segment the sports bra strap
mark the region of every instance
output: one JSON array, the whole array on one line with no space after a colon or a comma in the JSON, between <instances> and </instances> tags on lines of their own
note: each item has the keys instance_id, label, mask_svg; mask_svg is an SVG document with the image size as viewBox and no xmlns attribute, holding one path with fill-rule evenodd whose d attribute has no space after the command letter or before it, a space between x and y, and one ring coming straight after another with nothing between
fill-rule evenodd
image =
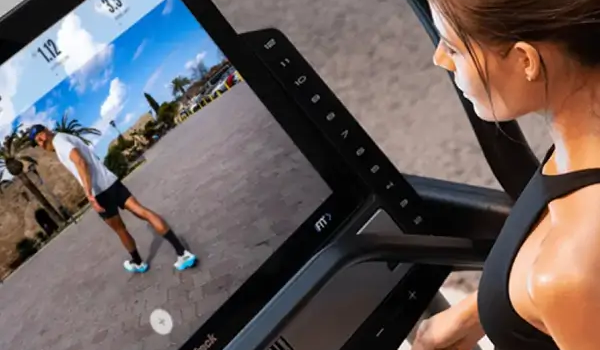
<instances>
[{"instance_id":1,"label":"sports bra strap","mask_svg":"<svg viewBox=\"0 0 600 350\"><path fill-rule=\"evenodd\" d=\"M600 168L595 168L579 170L559 175L546 175L541 174L541 169L551 156L555 148L553 144L548 151L540 167L540 173L543 177L543 182L547 203L558 198L563 197L582 188L592 185L600 183Z\"/></svg>"}]
</instances>

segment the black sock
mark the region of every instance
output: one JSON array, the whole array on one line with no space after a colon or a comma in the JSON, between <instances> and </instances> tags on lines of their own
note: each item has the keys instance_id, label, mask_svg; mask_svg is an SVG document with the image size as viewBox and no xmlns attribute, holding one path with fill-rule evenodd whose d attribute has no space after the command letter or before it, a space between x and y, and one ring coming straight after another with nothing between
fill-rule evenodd
<instances>
[{"instance_id":1,"label":"black sock","mask_svg":"<svg viewBox=\"0 0 600 350\"><path fill-rule=\"evenodd\" d=\"M175 235L172 231L173 230L169 230L168 232L163 235L163 236L174 248L178 256L182 256L184 254L185 250L185 249L178 238Z\"/></svg>"},{"instance_id":2,"label":"black sock","mask_svg":"<svg viewBox=\"0 0 600 350\"><path fill-rule=\"evenodd\" d=\"M130 251L131 258L132 256L131 262L136 263L134 264L140 265L142 262L142 260L137 250L137 249L131 252Z\"/></svg>"}]
</instances>

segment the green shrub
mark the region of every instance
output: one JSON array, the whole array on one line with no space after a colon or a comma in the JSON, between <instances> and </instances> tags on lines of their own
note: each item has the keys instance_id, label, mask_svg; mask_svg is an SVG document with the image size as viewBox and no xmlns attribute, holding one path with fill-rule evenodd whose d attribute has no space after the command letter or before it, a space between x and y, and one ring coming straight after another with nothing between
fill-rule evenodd
<instances>
[{"instance_id":1,"label":"green shrub","mask_svg":"<svg viewBox=\"0 0 600 350\"><path fill-rule=\"evenodd\" d=\"M28 238L22 238L16 245L16 249L19 255L20 260L24 261L34 255L37 251L36 245L36 241L32 239Z\"/></svg>"},{"instance_id":2,"label":"green shrub","mask_svg":"<svg viewBox=\"0 0 600 350\"><path fill-rule=\"evenodd\" d=\"M173 102L168 103L166 102L160 106L157 121L164 123L167 127L172 128L175 124L175 118L177 114L177 103Z\"/></svg>"},{"instance_id":3,"label":"green shrub","mask_svg":"<svg viewBox=\"0 0 600 350\"><path fill-rule=\"evenodd\" d=\"M108 152L104 160L104 165L120 179L124 178L127 174L129 165L126 158L117 147L111 147Z\"/></svg>"}]
</instances>

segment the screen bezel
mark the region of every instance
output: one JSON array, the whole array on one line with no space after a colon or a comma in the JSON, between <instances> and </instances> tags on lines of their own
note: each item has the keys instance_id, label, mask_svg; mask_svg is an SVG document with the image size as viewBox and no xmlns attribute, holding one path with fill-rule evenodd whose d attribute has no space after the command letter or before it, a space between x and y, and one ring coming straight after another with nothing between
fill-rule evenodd
<instances>
[{"instance_id":1,"label":"screen bezel","mask_svg":"<svg viewBox=\"0 0 600 350\"><path fill-rule=\"evenodd\" d=\"M335 148L301 110L283 91L250 47L238 37L234 29L210 0L179 0L185 4L193 15L240 73L253 91L282 127L328 185L333 192L282 245L229 298L190 338L180 349L193 349L204 341L208 334L213 334L217 341L210 349L222 349L301 267L316 251L330 241L337 231L368 196L369 188L339 155ZM70 12L86 0L49 1L45 0L26 0L0 18L0 65L22 49ZM325 213L332 213L332 220L326 230L316 234L313 225Z\"/></svg>"}]
</instances>

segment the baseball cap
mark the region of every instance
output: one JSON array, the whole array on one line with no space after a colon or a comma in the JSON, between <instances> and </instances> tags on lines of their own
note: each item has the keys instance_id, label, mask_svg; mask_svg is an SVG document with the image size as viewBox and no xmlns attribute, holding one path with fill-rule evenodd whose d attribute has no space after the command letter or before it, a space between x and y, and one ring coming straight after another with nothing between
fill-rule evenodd
<instances>
[{"instance_id":1,"label":"baseball cap","mask_svg":"<svg viewBox=\"0 0 600 350\"><path fill-rule=\"evenodd\" d=\"M29 138L32 143L33 147L37 146L36 142L35 141L35 137L42 131L46 129L46 127L40 124L36 124L31 127L29 133Z\"/></svg>"}]
</instances>

